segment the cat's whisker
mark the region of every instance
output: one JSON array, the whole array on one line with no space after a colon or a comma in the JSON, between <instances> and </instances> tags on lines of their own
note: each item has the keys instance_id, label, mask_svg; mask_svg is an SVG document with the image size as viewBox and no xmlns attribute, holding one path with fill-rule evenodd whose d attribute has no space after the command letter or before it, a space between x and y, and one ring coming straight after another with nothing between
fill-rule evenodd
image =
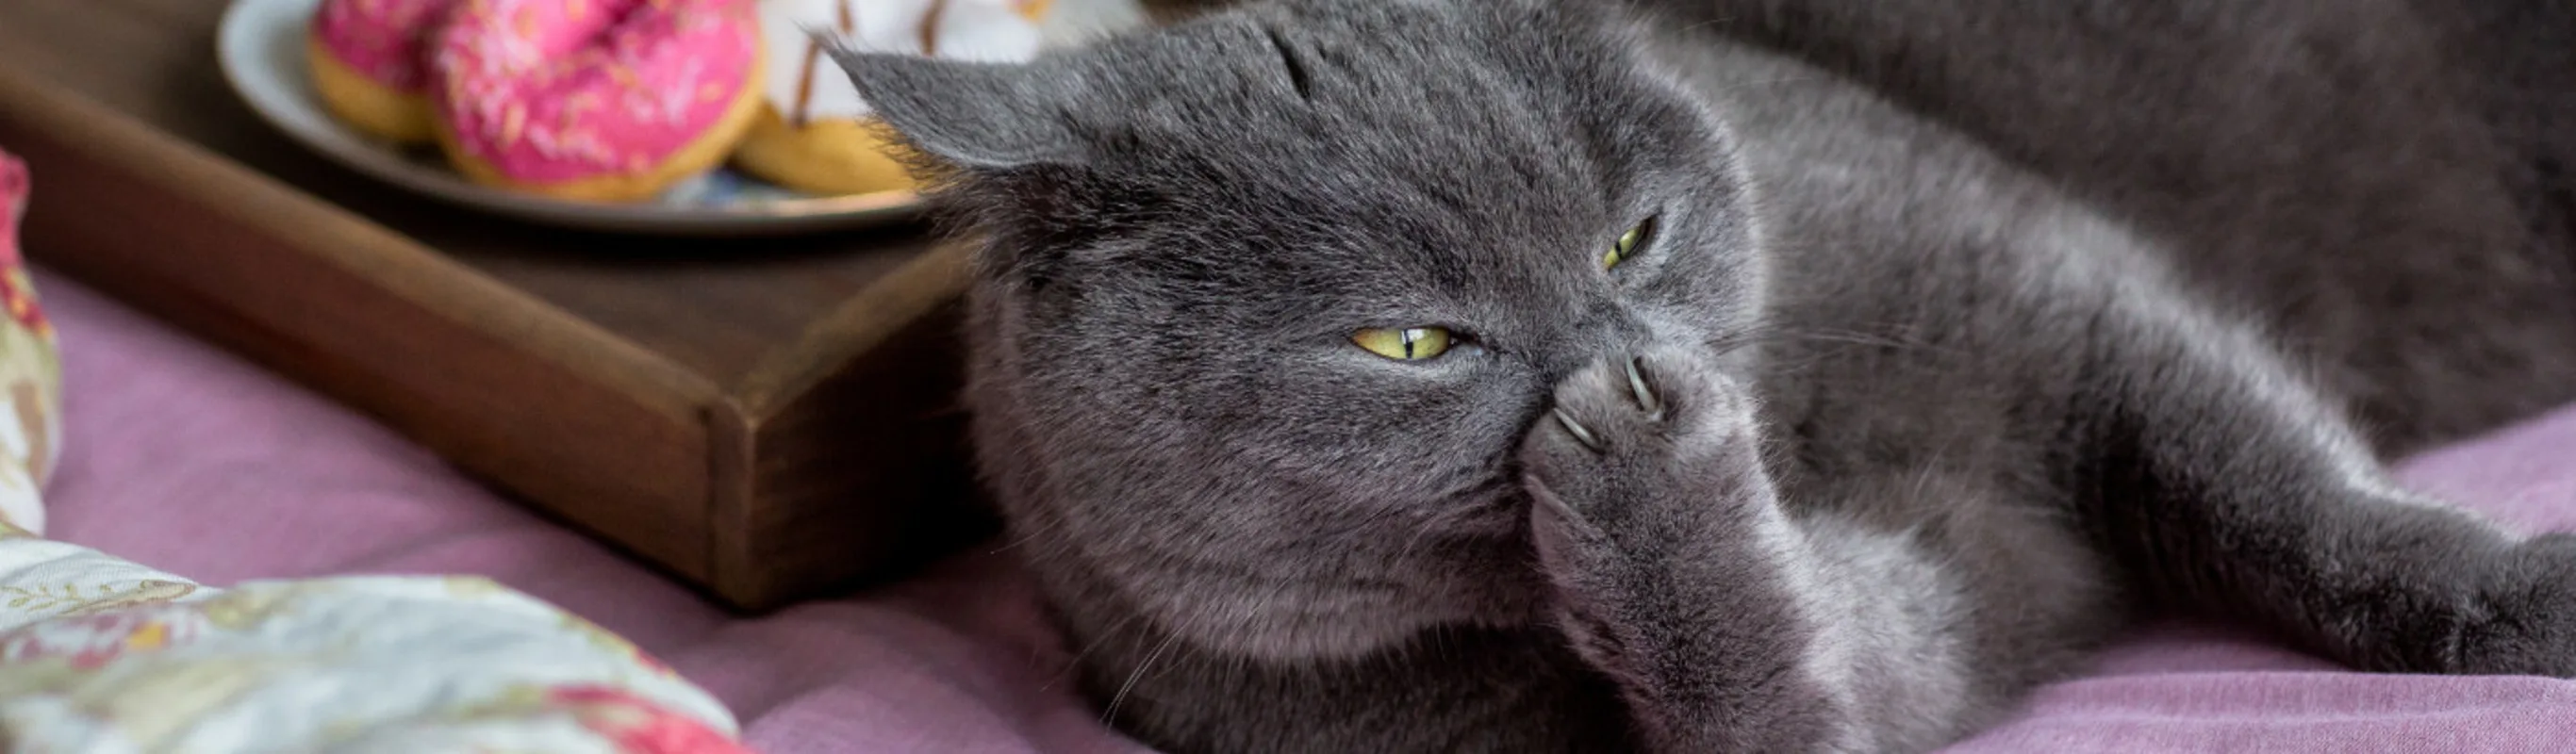
<instances>
[{"instance_id":1,"label":"cat's whisker","mask_svg":"<svg viewBox=\"0 0 2576 754\"><path fill-rule=\"evenodd\" d=\"M1109 724L1115 719L1116 713L1143 675L1179 637L1172 633L1155 646L1130 674L1104 709L1101 720L1102 724Z\"/></svg>"},{"instance_id":2,"label":"cat's whisker","mask_svg":"<svg viewBox=\"0 0 2576 754\"><path fill-rule=\"evenodd\" d=\"M1508 488L1517 474L1502 474L1478 479L1430 497L1433 514L1410 519L1413 539L1399 552L1412 552L1424 537L1448 531L1459 520L1490 514L1498 488ZM1415 509L1405 506L1388 506L1350 523L1326 538L1339 540L1345 535L1379 529L1401 520ZM1509 463L1509 456L1505 455L1485 465L1489 469L1504 469Z\"/></svg>"},{"instance_id":3,"label":"cat's whisker","mask_svg":"<svg viewBox=\"0 0 2576 754\"><path fill-rule=\"evenodd\" d=\"M1723 356L1746 347L1789 342L1818 342L1886 348L1935 350L1945 352L1956 352L1953 348L1897 335L1857 330L1826 328L1810 328L1790 329L1772 322L1729 335L1710 344L1717 355Z\"/></svg>"},{"instance_id":4,"label":"cat's whisker","mask_svg":"<svg viewBox=\"0 0 2576 754\"><path fill-rule=\"evenodd\" d=\"M1731 25L1738 19L1732 15L1722 15L1717 17L1685 25L1680 29L1685 32L1693 32L1714 27Z\"/></svg>"},{"instance_id":5,"label":"cat's whisker","mask_svg":"<svg viewBox=\"0 0 2576 754\"><path fill-rule=\"evenodd\" d=\"M1810 76L1784 76L1770 78L1741 80L1728 82L1724 85L1712 87L1713 90L1723 92L1734 92L1761 87L1812 82L1822 80L1822 77Z\"/></svg>"},{"instance_id":6,"label":"cat's whisker","mask_svg":"<svg viewBox=\"0 0 2576 754\"><path fill-rule=\"evenodd\" d=\"M916 421L926 421L955 418L968 415L970 409L961 403L948 403L917 412L911 417Z\"/></svg>"},{"instance_id":7,"label":"cat's whisker","mask_svg":"<svg viewBox=\"0 0 2576 754\"><path fill-rule=\"evenodd\" d=\"M1042 523L1026 532L999 545L988 551L988 555L998 556L1026 546L1054 530L1058 525L1051 523Z\"/></svg>"},{"instance_id":8,"label":"cat's whisker","mask_svg":"<svg viewBox=\"0 0 2576 754\"><path fill-rule=\"evenodd\" d=\"M1112 638L1127 630L1143 619L1143 613L1131 613L1119 619L1067 659L1066 663L1039 690L1044 691L1052 689L1056 683L1079 673L1083 661L1104 646Z\"/></svg>"},{"instance_id":9,"label":"cat's whisker","mask_svg":"<svg viewBox=\"0 0 2576 754\"><path fill-rule=\"evenodd\" d=\"M1896 348L1913 348L1947 350L1951 349L1915 340L1906 340L1893 337L1858 331L1814 330L1792 335L1807 340Z\"/></svg>"},{"instance_id":10,"label":"cat's whisker","mask_svg":"<svg viewBox=\"0 0 2576 754\"><path fill-rule=\"evenodd\" d=\"M1476 500L1458 500L1454 498L1444 502L1441 511L1421 521L1421 525L1414 528L1406 543L1398 552L1405 555L1410 555L1422 549L1430 537L1450 530L1458 521L1482 515L1494 515L1500 495Z\"/></svg>"}]
</instances>

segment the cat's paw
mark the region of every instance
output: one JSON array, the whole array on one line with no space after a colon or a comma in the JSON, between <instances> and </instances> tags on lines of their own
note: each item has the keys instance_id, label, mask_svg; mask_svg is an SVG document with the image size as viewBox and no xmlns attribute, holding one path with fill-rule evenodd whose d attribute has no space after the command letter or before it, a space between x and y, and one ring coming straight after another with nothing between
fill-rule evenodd
<instances>
[{"instance_id":1,"label":"cat's paw","mask_svg":"<svg viewBox=\"0 0 2576 754\"><path fill-rule=\"evenodd\" d=\"M1649 567L1651 558L1700 555L1692 546L1715 547L1760 512L1751 508L1771 505L1771 490L1759 467L1753 403L1742 387L1694 352L1670 349L1599 361L1562 382L1555 391L1553 406L1530 431L1521 452L1525 486L1532 499L1532 533L1542 564L1559 583L1616 577L1622 568Z\"/></svg>"},{"instance_id":2,"label":"cat's paw","mask_svg":"<svg viewBox=\"0 0 2576 754\"><path fill-rule=\"evenodd\" d=\"M1699 589L1732 590L1729 575L1760 571L1752 565L1766 556L1756 529L1761 518L1780 515L1759 464L1752 402L1739 385L1694 353L1670 350L1602 360L1560 383L1551 408L1529 432L1520 453L1530 505L1531 536L1541 569L1553 588L1556 621L1579 654L1616 678L1642 675L1630 654L1658 643L1657 633L1705 606Z\"/></svg>"},{"instance_id":3,"label":"cat's paw","mask_svg":"<svg viewBox=\"0 0 2576 754\"><path fill-rule=\"evenodd\" d=\"M2455 672L2482 675L2538 675L2576 679L2576 534L2551 534L2525 541L2496 561L2483 580L2481 616L2464 627L2458 641Z\"/></svg>"}]
</instances>

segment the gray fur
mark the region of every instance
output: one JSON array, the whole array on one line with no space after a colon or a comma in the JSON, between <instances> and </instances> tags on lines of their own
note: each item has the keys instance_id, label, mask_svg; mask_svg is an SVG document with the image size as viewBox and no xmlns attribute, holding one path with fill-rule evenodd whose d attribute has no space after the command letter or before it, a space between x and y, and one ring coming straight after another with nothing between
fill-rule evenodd
<instances>
[{"instance_id":1,"label":"gray fur","mask_svg":"<svg viewBox=\"0 0 2576 754\"><path fill-rule=\"evenodd\" d=\"M2561 535L2521 540L2478 518L2397 490L2381 459L2576 398L2576 199L2563 174L2576 155L2576 12L2538 0L2062 0L1664 0L1283 0L1249 5L1014 66L841 56L853 79L942 176L944 197L985 239L972 296L970 398L980 461L1106 715L1143 740L1174 751L1919 751L1969 732L2140 614L2163 610L2244 620L2369 671L2576 675L2576 543ZM1395 363L1352 346L1352 330L1424 324L1472 334L1471 342L1426 363ZM1595 262L1613 238L1649 216L1656 230L1640 255L1608 272Z\"/></svg>"}]
</instances>

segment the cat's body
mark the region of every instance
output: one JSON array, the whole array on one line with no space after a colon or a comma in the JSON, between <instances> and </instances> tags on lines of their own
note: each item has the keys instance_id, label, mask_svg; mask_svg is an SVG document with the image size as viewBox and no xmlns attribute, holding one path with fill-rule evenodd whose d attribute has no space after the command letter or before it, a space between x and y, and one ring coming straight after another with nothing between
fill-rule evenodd
<instances>
[{"instance_id":1,"label":"cat's body","mask_svg":"<svg viewBox=\"0 0 2576 754\"><path fill-rule=\"evenodd\" d=\"M2493 426L2576 397L2569 340L2576 323L2576 194L2567 171L2576 168L2576 6L2527 0L2184 1L2089 0L2055 3L1960 0L1895 4L1831 0L1657 0L1708 28L1848 76L1878 96L1951 130L2153 240L2197 296L2257 318L2333 396L2352 402L2364 428L2383 449L2403 449Z\"/></svg>"},{"instance_id":2,"label":"cat's body","mask_svg":"<svg viewBox=\"0 0 2576 754\"><path fill-rule=\"evenodd\" d=\"M2426 14L2402 3L1669 0L1661 25L1601 2L1310 0L1222 15L1032 67L971 68L853 58L855 78L923 150L964 169L956 195L993 238L974 299L976 440L1015 537L1047 588L1090 690L1127 731L1175 751L1910 750L1955 739L2144 611L2174 609L2254 622L2337 659L2379 671L2576 673L2576 545L2527 541L2387 486L2375 456L2478 429L2576 397L2576 252L2558 166L2576 159L2575 74L2543 65L2576 18L2515 0ZM1351 327L1454 327L1476 344L1418 364L1349 349ZM1605 272L1589 253L1642 216L1653 242Z\"/></svg>"}]
</instances>

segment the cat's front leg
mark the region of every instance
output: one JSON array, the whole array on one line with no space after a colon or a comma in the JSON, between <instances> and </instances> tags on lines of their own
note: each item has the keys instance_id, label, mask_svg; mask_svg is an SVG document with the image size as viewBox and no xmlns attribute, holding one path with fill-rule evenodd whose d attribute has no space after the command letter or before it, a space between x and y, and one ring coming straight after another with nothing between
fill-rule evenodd
<instances>
[{"instance_id":1,"label":"cat's front leg","mask_svg":"<svg viewBox=\"0 0 2576 754\"><path fill-rule=\"evenodd\" d=\"M1751 401L1742 388L1693 353L1669 350L1597 363L1559 386L1552 411L1533 428L1522 452L1537 552L1554 589L1557 622L1580 655L1619 685L1643 739L1668 752L1843 750L1860 745L1847 714L1853 700L1817 639L1831 607L1817 604L1815 565L1807 538L1784 511L1760 463Z\"/></svg>"}]
</instances>

